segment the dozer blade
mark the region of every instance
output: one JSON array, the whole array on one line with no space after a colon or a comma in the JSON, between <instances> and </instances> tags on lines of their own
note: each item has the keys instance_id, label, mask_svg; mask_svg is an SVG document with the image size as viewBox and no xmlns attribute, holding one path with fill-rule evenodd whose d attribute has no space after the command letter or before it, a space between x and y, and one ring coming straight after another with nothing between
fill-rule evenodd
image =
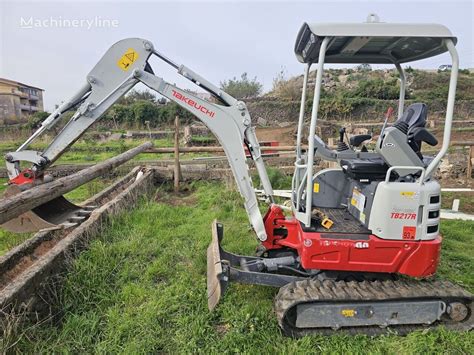
<instances>
[{"instance_id":1,"label":"dozer blade","mask_svg":"<svg viewBox=\"0 0 474 355\"><path fill-rule=\"evenodd\" d=\"M34 232L43 229L52 228L64 225L78 224L85 220L91 213L91 207L81 207L72 203L62 196L60 196L37 207L1 225L2 228L15 233L21 233ZM17 185L11 185L4 193L5 197L14 195L22 191Z\"/></svg>"},{"instance_id":2,"label":"dozer blade","mask_svg":"<svg viewBox=\"0 0 474 355\"><path fill-rule=\"evenodd\" d=\"M212 224L212 239L207 251L207 282L208 304L208 308L212 311L216 306L225 292L229 281L229 277L226 265L223 265L223 262L221 258L221 253L220 242L223 237L223 225L219 223L215 220Z\"/></svg>"}]
</instances>

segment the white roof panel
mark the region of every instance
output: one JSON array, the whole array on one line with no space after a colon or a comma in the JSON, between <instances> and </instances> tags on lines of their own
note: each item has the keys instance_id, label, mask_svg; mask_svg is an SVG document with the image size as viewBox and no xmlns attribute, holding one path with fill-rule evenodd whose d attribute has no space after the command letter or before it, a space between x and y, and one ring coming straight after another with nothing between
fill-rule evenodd
<instances>
[{"instance_id":1,"label":"white roof panel","mask_svg":"<svg viewBox=\"0 0 474 355\"><path fill-rule=\"evenodd\" d=\"M436 24L411 24L369 22L365 23L338 23L304 24L298 34L295 46L295 52L299 62L310 63L317 62L322 40L326 37L333 38L327 48L325 62L330 63L391 63L396 62L401 63L413 61L431 57L447 51L443 39L450 38L456 43L457 39L452 34L449 29L442 25Z\"/></svg>"}]
</instances>

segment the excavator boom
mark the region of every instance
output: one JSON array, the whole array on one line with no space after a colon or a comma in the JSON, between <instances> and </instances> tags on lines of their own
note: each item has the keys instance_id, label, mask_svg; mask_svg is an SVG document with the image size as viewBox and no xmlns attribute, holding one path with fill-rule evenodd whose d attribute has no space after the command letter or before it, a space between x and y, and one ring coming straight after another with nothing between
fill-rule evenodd
<instances>
[{"instance_id":1,"label":"excavator boom","mask_svg":"<svg viewBox=\"0 0 474 355\"><path fill-rule=\"evenodd\" d=\"M273 191L262 159L260 147L251 123L251 117L244 102L235 99L184 65L179 65L155 50L153 44L149 41L137 38L129 38L115 43L104 55L87 76L86 83L77 92L46 119L38 130L15 152L8 153L6 157L9 176L14 185L26 183L44 176L44 171L66 151L68 147L80 138L89 127L102 117L109 108L138 83L142 83L192 113L208 127L220 142L227 157L239 190L244 199L244 204L252 226L261 242L267 239L262 217L247 165L244 144L248 147L257 169L267 197L272 200ZM211 94L220 104L201 99L192 92L183 90L155 75L148 61L151 56L155 56L178 70L180 74ZM78 109L69 121L43 152L26 149L36 138L59 122L64 113L77 105ZM58 218L54 215L55 207L48 204L49 214L40 213L41 208L35 213L57 222ZM21 171L20 164L23 160L32 163L31 169ZM63 213L65 208L58 206L57 211ZM10 222L5 228L13 229ZM71 210L75 210L75 206L70 204ZM36 222L33 226L42 226ZM65 205L62 198L61 203Z\"/></svg>"}]
</instances>

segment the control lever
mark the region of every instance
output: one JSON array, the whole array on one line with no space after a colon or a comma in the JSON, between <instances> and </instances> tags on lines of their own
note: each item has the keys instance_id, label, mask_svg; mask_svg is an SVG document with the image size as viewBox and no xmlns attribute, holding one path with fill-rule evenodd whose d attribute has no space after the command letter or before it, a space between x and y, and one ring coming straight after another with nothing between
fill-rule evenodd
<instances>
[{"instance_id":1,"label":"control lever","mask_svg":"<svg viewBox=\"0 0 474 355\"><path fill-rule=\"evenodd\" d=\"M345 127L341 127L339 131L339 141L337 145L337 150L338 152L345 151L350 149L348 145L344 142L344 138L346 130L346 128Z\"/></svg>"},{"instance_id":2,"label":"control lever","mask_svg":"<svg viewBox=\"0 0 474 355\"><path fill-rule=\"evenodd\" d=\"M382 127L380 135L382 136L383 134L389 119L393 113L394 109L390 106L390 108L389 106L385 115L385 118L384 123Z\"/></svg>"}]
</instances>

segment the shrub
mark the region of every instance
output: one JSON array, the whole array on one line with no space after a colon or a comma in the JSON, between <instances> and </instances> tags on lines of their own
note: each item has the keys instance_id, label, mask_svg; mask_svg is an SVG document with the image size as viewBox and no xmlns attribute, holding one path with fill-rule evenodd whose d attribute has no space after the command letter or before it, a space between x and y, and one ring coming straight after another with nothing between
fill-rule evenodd
<instances>
[{"instance_id":1,"label":"shrub","mask_svg":"<svg viewBox=\"0 0 474 355\"><path fill-rule=\"evenodd\" d=\"M399 85L397 79L391 79L386 82L380 78L375 78L377 79L360 80L356 89L348 93L349 97L363 97L380 99L385 100L398 99L399 95Z\"/></svg>"},{"instance_id":2,"label":"shrub","mask_svg":"<svg viewBox=\"0 0 474 355\"><path fill-rule=\"evenodd\" d=\"M291 80L286 79L285 71L282 69L273 80L273 86L272 90L273 94L281 98L291 100L296 100L300 99L302 89L299 84L297 80Z\"/></svg>"},{"instance_id":3,"label":"shrub","mask_svg":"<svg viewBox=\"0 0 474 355\"><path fill-rule=\"evenodd\" d=\"M27 127L31 129L35 129L39 127L42 121L44 121L50 114L50 113L42 111L37 111L39 112L36 112L28 118L28 120Z\"/></svg>"},{"instance_id":4,"label":"shrub","mask_svg":"<svg viewBox=\"0 0 474 355\"><path fill-rule=\"evenodd\" d=\"M242 73L240 80L235 77L232 79L226 80L220 83L221 89L226 92L230 95L240 99L243 98L247 98L259 96L261 94L263 85L259 82L255 76L252 80L248 78L247 73Z\"/></svg>"}]
</instances>

